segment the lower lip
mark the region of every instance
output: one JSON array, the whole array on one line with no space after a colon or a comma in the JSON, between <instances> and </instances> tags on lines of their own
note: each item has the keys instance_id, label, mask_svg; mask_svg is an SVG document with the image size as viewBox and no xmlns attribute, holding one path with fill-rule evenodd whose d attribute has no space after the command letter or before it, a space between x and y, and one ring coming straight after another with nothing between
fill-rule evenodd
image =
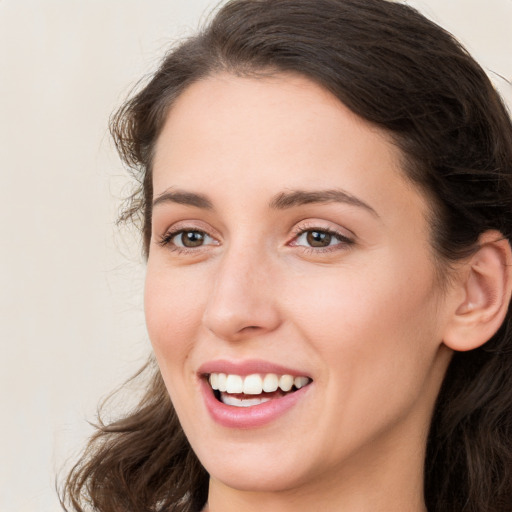
<instances>
[{"instance_id":1,"label":"lower lip","mask_svg":"<svg viewBox=\"0 0 512 512\"><path fill-rule=\"evenodd\" d=\"M286 394L287 395L250 407L239 407L227 405L216 399L209 384L205 379L201 379L201 389L207 410L214 421L225 427L231 428L246 429L260 427L265 425L275 420L300 401L308 391L310 384L294 392Z\"/></svg>"}]
</instances>

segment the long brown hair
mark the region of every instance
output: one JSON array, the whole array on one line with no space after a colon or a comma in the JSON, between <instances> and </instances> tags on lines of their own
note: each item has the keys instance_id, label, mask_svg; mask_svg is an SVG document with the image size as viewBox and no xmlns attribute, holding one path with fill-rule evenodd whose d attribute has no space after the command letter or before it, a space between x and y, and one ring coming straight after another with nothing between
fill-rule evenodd
<instances>
[{"instance_id":1,"label":"long brown hair","mask_svg":"<svg viewBox=\"0 0 512 512\"><path fill-rule=\"evenodd\" d=\"M512 235L512 126L507 111L484 72L451 35L406 5L380 0L234 0L224 5L201 32L170 51L153 77L112 118L111 130L120 154L140 184L123 215L124 220L140 217L145 255L149 249L151 227L152 159L155 143L173 101L192 83L220 71L249 76L287 72L300 73L324 87L359 116L386 131L403 153L406 174L431 200L432 243L441 269L475 249L479 235L489 229L499 230L510 242ZM480 349L454 355L439 396L432 421L425 464L425 501L430 512L504 512L512 510L512 324L510 311L497 334ZM74 511L123 512L199 511L207 499L208 476L187 443L156 365L151 361L144 371L151 373L147 392L135 410L116 421L100 424L82 459L69 474L61 499Z\"/></svg>"}]
</instances>

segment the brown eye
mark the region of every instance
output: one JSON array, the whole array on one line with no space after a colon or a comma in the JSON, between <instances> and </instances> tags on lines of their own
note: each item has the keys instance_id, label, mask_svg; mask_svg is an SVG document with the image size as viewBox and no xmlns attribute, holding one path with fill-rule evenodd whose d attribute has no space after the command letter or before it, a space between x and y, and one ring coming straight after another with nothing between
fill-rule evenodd
<instances>
[{"instance_id":1,"label":"brown eye","mask_svg":"<svg viewBox=\"0 0 512 512\"><path fill-rule=\"evenodd\" d=\"M315 231L314 230L306 232L306 240L308 244L312 247L326 247L330 245L332 240L332 236L329 232Z\"/></svg>"},{"instance_id":2,"label":"brown eye","mask_svg":"<svg viewBox=\"0 0 512 512\"><path fill-rule=\"evenodd\" d=\"M172 250L180 251L199 249L204 246L214 246L219 245L218 241L204 231L193 229L180 229L175 231L166 233L160 240L159 243L162 247L167 247Z\"/></svg>"},{"instance_id":3,"label":"brown eye","mask_svg":"<svg viewBox=\"0 0 512 512\"><path fill-rule=\"evenodd\" d=\"M323 249L328 250L343 250L354 244L354 241L340 233L329 229L315 228L310 229L304 229L298 234L291 244L292 246L305 247L315 251L321 253Z\"/></svg>"},{"instance_id":4,"label":"brown eye","mask_svg":"<svg viewBox=\"0 0 512 512\"><path fill-rule=\"evenodd\" d=\"M193 248L198 247L204 244L205 240L205 233L197 231L183 231L176 235L174 241L175 245L189 248Z\"/></svg>"}]
</instances>

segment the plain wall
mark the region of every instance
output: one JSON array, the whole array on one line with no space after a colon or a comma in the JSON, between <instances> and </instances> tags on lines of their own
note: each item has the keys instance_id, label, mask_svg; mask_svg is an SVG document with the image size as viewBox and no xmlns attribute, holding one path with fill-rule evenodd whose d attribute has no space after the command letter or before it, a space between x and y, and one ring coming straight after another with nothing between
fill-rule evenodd
<instances>
[{"instance_id":1,"label":"plain wall","mask_svg":"<svg viewBox=\"0 0 512 512\"><path fill-rule=\"evenodd\" d=\"M150 350L144 326L142 295L144 270L137 237L114 226L121 198L126 195L130 183L112 147L107 130L108 117L142 75L154 69L169 42L194 30L206 9L215 5L208 0L0 0L0 166L1 302L0 405L2 413L0 445L0 511L5 512L47 512L60 510L54 489L55 472L80 449L91 430L85 419L93 419L98 400L134 372L145 360ZM512 79L512 0L420 0L411 3L458 36L487 70L512 106L512 86L497 75Z\"/></svg>"}]
</instances>

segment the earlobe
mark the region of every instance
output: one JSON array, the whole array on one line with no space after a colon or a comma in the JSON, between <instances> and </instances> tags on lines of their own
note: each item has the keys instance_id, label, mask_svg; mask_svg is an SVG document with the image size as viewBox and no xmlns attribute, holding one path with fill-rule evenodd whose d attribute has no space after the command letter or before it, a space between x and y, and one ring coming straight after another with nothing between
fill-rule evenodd
<instances>
[{"instance_id":1,"label":"earlobe","mask_svg":"<svg viewBox=\"0 0 512 512\"><path fill-rule=\"evenodd\" d=\"M479 248L469 259L461 271L462 300L455 304L453 315L443 337L444 344L455 351L467 351L479 347L489 340L497 331L503 322L507 313L512 291L512 251L509 243L498 231L488 231L479 238Z\"/></svg>"}]
</instances>

